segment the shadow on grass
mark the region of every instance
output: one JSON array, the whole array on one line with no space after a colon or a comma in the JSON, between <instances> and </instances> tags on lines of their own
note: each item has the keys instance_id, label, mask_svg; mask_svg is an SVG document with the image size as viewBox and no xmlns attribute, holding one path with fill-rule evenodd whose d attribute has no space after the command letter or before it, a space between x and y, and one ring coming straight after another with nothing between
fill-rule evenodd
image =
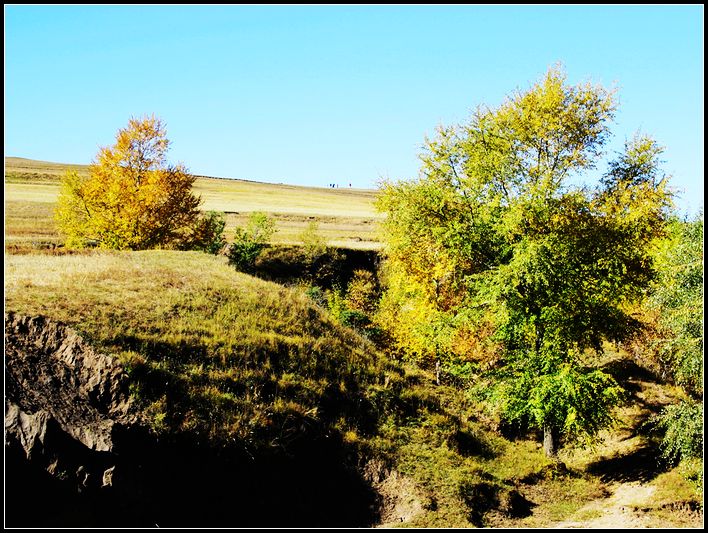
<instances>
[{"instance_id":1,"label":"shadow on grass","mask_svg":"<svg viewBox=\"0 0 708 533\"><path fill-rule=\"evenodd\" d=\"M633 360L626 358L616 359L606 364L602 368L603 371L609 374L619 383L626 387L630 380L638 380L648 382L659 383L660 379L651 371L639 365ZM637 385L633 383L631 385Z\"/></svg>"},{"instance_id":2,"label":"shadow on grass","mask_svg":"<svg viewBox=\"0 0 708 533\"><path fill-rule=\"evenodd\" d=\"M530 516L533 508L537 505L515 490L507 490L500 486L489 482L465 483L459 487L460 497L465 503L469 510L468 518L471 523L477 527L485 527L485 515L490 511L495 510L505 516L518 519Z\"/></svg>"},{"instance_id":3,"label":"shadow on grass","mask_svg":"<svg viewBox=\"0 0 708 533\"><path fill-rule=\"evenodd\" d=\"M200 362L208 360L206 347L193 344L185 341L175 342L171 342L153 339L146 336L142 336L127 334L118 334L111 339L111 343L122 348L121 349L135 352L149 354L151 359L162 361L169 361L181 364L186 364L192 362Z\"/></svg>"},{"instance_id":4,"label":"shadow on grass","mask_svg":"<svg viewBox=\"0 0 708 533\"><path fill-rule=\"evenodd\" d=\"M652 443L651 443L620 456L604 459L591 463L586 470L590 473L599 476L603 482L630 482L637 481L645 483L652 480L662 473L668 470L667 465L662 461L658 447Z\"/></svg>"},{"instance_id":5,"label":"shadow on grass","mask_svg":"<svg viewBox=\"0 0 708 533\"><path fill-rule=\"evenodd\" d=\"M450 445L461 455L465 457L474 456L489 460L499 456L487 442L478 436L471 432L463 430L457 430L448 440Z\"/></svg>"},{"instance_id":6,"label":"shadow on grass","mask_svg":"<svg viewBox=\"0 0 708 533\"><path fill-rule=\"evenodd\" d=\"M625 390L625 401L639 407L642 411L633 418L630 439L639 435L650 437L653 431L651 419L662 411L665 406L664 402L655 399L647 398L645 383L657 385L663 381L652 372L627 358L612 361L601 369L610 374Z\"/></svg>"}]
</instances>

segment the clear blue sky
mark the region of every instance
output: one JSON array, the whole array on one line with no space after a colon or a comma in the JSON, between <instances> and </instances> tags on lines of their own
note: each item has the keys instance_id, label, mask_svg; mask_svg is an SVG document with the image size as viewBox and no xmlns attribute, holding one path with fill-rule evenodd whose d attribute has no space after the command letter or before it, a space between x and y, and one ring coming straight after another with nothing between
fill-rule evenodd
<instances>
[{"instance_id":1,"label":"clear blue sky","mask_svg":"<svg viewBox=\"0 0 708 533\"><path fill-rule=\"evenodd\" d=\"M117 129L126 125L129 117L155 113L166 122L172 145L170 160L184 162L193 173L265 181L326 186L329 182L372 188L380 178L398 179L417 176L421 142L439 124L461 123L478 104L497 105L515 89L527 87L556 62L564 63L571 84L586 80L619 87L620 106L610 150L616 150L640 128L666 146L664 169L674 175L673 185L685 192L677 204L682 211L692 213L703 207L703 6L672 6L186 6L5 6L5 154L58 162L89 163L100 146L112 144Z\"/></svg>"}]
</instances>

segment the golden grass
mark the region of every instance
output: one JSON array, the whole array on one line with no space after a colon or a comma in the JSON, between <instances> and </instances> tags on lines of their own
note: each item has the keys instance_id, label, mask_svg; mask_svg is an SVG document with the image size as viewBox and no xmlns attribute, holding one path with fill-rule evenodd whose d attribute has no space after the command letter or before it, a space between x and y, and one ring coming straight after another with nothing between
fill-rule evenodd
<instances>
[{"instance_id":1,"label":"golden grass","mask_svg":"<svg viewBox=\"0 0 708 533\"><path fill-rule=\"evenodd\" d=\"M688 502L692 501L699 502L702 496L697 492L696 487L689 482L686 478L686 465L679 465L666 472L660 474L653 480L649 484L655 488L652 498L651 505L655 507L662 507L677 502Z\"/></svg>"},{"instance_id":2,"label":"golden grass","mask_svg":"<svg viewBox=\"0 0 708 533\"><path fill-rule=\"evenodd\" d=\"M377 221L382 217L373 207L377 191L354 189L334 189L262 183L243 180L197 176L193 191L203 199L202 210L223 211L227 216L226 235L230 240L236 226L243 224L250 213L261 210L276 218L276 233L273 239L273 244L299 244L299 235L311 221L319 223L319 231L329 245L359 249L379 249L381 245L376 234ZM5 193L6 241L27 242L41 238L54 242L60 241L53 218L53 209L59 193L60 177L70 168L82 173L87 173L87 165L70 165L10 157L5 158Z\"/></svg>"},{"instance_id":3,"label":"golden grass","mask_svg":"<svg viewBox=\"0 0 708 533\"><path fill-rule=\"evenodd\" d=\"M57 180L69 169L74 169L81 173L86 173L89 165L69 164L40 161L25 158L13 157L5 157L5 170L6 178L11 177L16 180L29 179L34 180L37 175L43 176L47 179L51 177Z\"/></svg>"},{"instance_id":4,"label":"golden grass","mask_svg":"<svg viewBox=\"0 0 708 533\"><path fill-rule=\"evenodd\" d=\"M333 425L341 419L343 429L356 429L362 418L377 416L369 409L358 410L368 404L366 391L389 375L392 367L381 358L371 344L349 330L338 325L301 292L238 273L226 264L225 259L194 252L151 251L147 252L95 252L80 256L5 255L6 312L45 316L69 325L92 343L123 361L130 373L134 392L155 431L186 432L205 435L217 442L237 441L248 447L288 447L281 435L294 434L290 424ZM324 413L321 403L340 399Z\"/></svg>"}]
</instances>

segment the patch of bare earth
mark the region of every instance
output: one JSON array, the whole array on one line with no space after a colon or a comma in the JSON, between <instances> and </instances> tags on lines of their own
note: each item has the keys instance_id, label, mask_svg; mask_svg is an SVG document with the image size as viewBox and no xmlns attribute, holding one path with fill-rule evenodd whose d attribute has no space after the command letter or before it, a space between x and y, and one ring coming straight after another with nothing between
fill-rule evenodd
<instances>
[{"instance_id":1,"label":"patch of bare earth","mask_svg":"<svg viewBox=\"0 0 708 533\"><path fill-rule=\"evenodd\" d=\"M381 511L381 523L377 526L385 528L407 523L423 513L425 509L415 486L414 482L410 479L400 475L394 471L377 485L377 492L383 497L383 503Z\"/></svg>"},{"instance_id":2,"label":"patch of bare earth","mask_svg":"<svg viewBox=\"0 0 708 533\"><path fill-rule=\"evenodd\" d=\"M379 521L376 527L387 528L408 523L420 515L425 511L422 497L413 480L400 474L396 471L389 468L377 460L370 460L364 467L364 476L374 487L380 498Z\"/></svg>"},{"instance_id":3,"label":"patch of bare earth","mask_svg":"<svg viewBox=\"0 0 708 533\"><path fill-rule=\"evenodd\" d=\"M560 528L626 528L649 527L647 516L638 510L643 504L648 504L655 488L636 482L620 483L608 487L612 495L606 499L594 500L575 513L575 518L558 523L553 527Z\"/></svg>"},{"instance_id":4,"label":"patch of bare earth","mask_svg":"<svg viewBox=\"0 0 708 533\"><path fill-rule=\"evenodd\" d=\"M645 423L666 405L675 401L671 389L662 385L646 371L627 361L617 361L628 367L621 370L630 374L624 376L624 386L633 394L629 405L621 411L620 418L622 422L616 430L606 436L600 457L587 465L586 472L599 477L607 490L608 496L592 500L566 519L550 526L557 528L630 528L655 527L702 527L703 516L700 509L693 508L685 502L674 502L657 506L655 495L656 488L650 483L669 467L662 462L657 444L645 434Z\"/></svg>"}]
</instances>

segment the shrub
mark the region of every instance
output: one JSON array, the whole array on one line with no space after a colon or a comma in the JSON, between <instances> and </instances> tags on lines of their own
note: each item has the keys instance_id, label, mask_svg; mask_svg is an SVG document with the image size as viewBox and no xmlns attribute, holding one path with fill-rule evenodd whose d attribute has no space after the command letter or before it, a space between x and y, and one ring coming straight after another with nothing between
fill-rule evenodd
<instances>
[{"instance_id":1,"label":"shrub","mask_svg":"<svg viewBox=\"0 0 708 533\"><path fill-rule=\"evenodd\" d=\"M308 263L313 264L323 255L327 252L327 244L324 238L318 232L319 227L317 221L311 221L303 231L299 234L299 238L302 243L302 249L305 254L306 259Z\"/></svg>"},{"instance_id":2,"label":"shrub","mask_svg":"<svg viewBox=\"0 0 708 533\"><path fill-rule=\"evenodd\" d=\"M680 403L668 406L655 419L657 428L665 431L662 442L662 455L672 464L686 459L702 457L703 445L703 413L702 402L682 401Z\"/></svg>"},{"instance_id":3,"label":"shrub","mask_svg":"<svg viewBox=\"0 0 708 533\"><path fill-rule=\"evenodd\" d=\"M195 226L194 233L190 241L186 245L184 249L200 251L216 255L224 248L226 242L223 234L226 222L223 213L213 211L209 211L199 218Z\"/></svg>"},{"instance_id":4,"label":"shrub","mask_svg":"<svg viewBox=\"0 0 708 533\"><path fill-rule=\"evenodd\" d=\"M230 246L227 256L230 265L234 266L237 270L245 272L253 272L256 260L258 256L265 247L275 231L275 223L273 219L269 217L264 213L259 212L255 212L251 214L245 227L236 227L234 241Z\"/></svg>"},{"instance_id":5,"label":"shrub","mask_svg":"<svg viewBox=\"0 0 708 533\"><path fill-rule=\"evenodd\" d=\"M346 298L348 306L352 309L372 317L375 312L378 304L379 294L379 288L374 274L367 270L360 269L353 272L353 276L347 287Z\"/></svg>"}]
</instances>

